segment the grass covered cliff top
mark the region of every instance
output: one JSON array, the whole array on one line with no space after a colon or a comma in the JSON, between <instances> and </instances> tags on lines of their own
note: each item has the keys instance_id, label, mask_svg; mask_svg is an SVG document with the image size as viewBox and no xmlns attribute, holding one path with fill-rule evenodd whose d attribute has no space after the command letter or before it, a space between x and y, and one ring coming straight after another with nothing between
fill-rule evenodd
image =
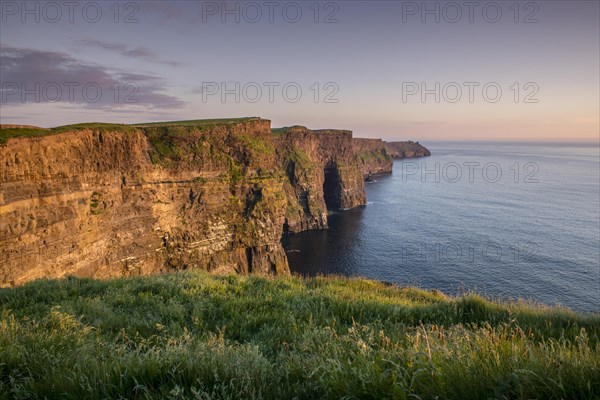
<instances>
[{"instance_id":1,"label":"grass covered cliff top","mask_svg":"<svg viewBox=\"0 0 600 400\"><path fill-rule=\"evenodd\" d=\"M203 129L209 129L221 125L235 124L248 121L257 120L261 119L257 117L243 117L241 118L203 119L197 120L173 121L133 124L120 124L93 122L67 125L50 128L43 128L34 126L6 125L0 126L0 144L6 143L10 138L43 136L60 133L89 129L103 131L130 132L137 128L177 127L175 126L196 127Z\"/></svg>"},{"instance_id":2,"label":"grass covered cliff top","mask_svg":"<svg viewBox=\"0 0 600 400\"><path fill-rule=\"evenodd\" d=\"M6 143L10 138L23 137L30 137L43 136L79 130L90 129L102 131L108 131L129 132L134 130L131 126L123 124L117 124L93 122L91 123L84 123L61 126L50 128L44 128L32 126L20 127L14 127L10 125L0 127L0 144Z\"/></svg>"},{"instance_id":3,"label":"grass covered cliff top","mask_svg":"<svg viewBox=\"0 0 600 400\"><path fill-rule=\"evenodd\" d=\"M133 126L140 127L156 127L179 126L204 126L208 125L211 126L233 124L255 120L259 120L262 118L256 117L243 117L239 118L231 118L209 119L190 120L178 121L169 121L149 123L132 124Z\"/></svg>"},{"instance_id":4,"label":"grass covered cliff top","mask_svg":"<svg viewBox=\"0 0 600 400\"><path fill-rule=\"evenodd\" d=\"M448 297L436 292L391 286L365 279L219 276L196 271L155 276L99 281L89 279L41 280L13 289L0 289L0 398L98 399L105 398L157 399L326 398L370 399L495 398L591 399L600 397L600 355L598 349L600 315L582 316L563 309L538 307L519 303L496 303L474 295Z\"/></svg>"}]
</instances>

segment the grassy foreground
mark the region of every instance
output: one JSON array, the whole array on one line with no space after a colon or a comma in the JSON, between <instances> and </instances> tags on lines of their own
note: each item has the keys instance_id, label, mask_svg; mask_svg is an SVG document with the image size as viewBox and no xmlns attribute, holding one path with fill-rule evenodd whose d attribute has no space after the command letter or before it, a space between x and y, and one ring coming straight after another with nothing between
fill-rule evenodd
<instances>
[{"instance_id":1,"label":"grassy foreground","mask_svg":"<svg viewBox=\"0 0 600 400\"><path fill-rule=\"evenodd\" d=\"M73 278L51 281L37 281L15 289L0 289L0 399L119 399L185 399L313 399L317 398L376 399L490 398L587 399L600 398L600 356L598 347L600 316L580 316L565 310L520 304L498 304L474 295L450 298L436 292L390 286L362 279L328 278L270 278L231 276L214 276L201 272L186 272L157 276L100 281Z\"/></svg>"}]
</instances>

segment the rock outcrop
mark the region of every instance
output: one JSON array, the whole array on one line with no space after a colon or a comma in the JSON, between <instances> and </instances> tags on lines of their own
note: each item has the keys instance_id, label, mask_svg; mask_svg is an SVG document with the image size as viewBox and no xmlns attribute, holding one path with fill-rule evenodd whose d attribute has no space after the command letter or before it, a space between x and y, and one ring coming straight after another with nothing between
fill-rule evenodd
<instances>
[{"instance_id":1,"label":"rock outcrop","mask_svg":"<svg viewBox=\"0 0 600 400\"><path fill-rule=\"evenodd\" d=\"M391 157L395 159L409 158L424 157L432 155L429 150L417 142L409 141L402 141L400 142L385 142L385 147L387 152Z\"/></svg>"},{"instance_id":2,"label":"rock outcrop","mask_svg":"<svg viewBox=\"0 0 600 400\"><path fill-rule=\"evenodd\" d=\"M3 130L0 148L0 286L6 286L44 277L60 277L71 274L98 278L153 273L175 269L199 268L214 271L267 274L288 274L289 270L281 239L283 233L326 228L328 210L357 207L366 203L363 176L385 167L388 157L380 143L353 140L351 132L330 130L312 131L302 127L286 128L273 135L268 119L251 118L242 120L181 122L134 126L101 124L85 124L29 133L25 136Z\"/></svg>"},{"instance_id":3,"label":"rock outcrop","mask_svg":"<svg viewBox=\"0 0 600 400\"><path fill-rule=\"evenodd\" d=\"M279 162L283 167L289 182L291 200L288 204L285 228L287 232L297 232L309 229L321 229L327 227L327 211L352 208L366 204L363 175L354 150L352 132L340 130L311 130L301 126L280 129L275 138Z\"/></svg>"},{"instance_id":4,"label":"rock outcrop","mask_svg":"<svg viewBox=\"0 0 600 400\"><path fill-rule=\"evenodd\" d=\"M385 142L380 139L371 139L355 138L353 142L355 152L357 156L357 161L360 166L365 178L369 178L370 176L385 173L391 173L393 168L393 159L388 153Z\"/></svg>"},{"instance_id":5,"label":"rock outcrop","mask_svg":"<svg viewBox=\"0 0 600 400\"><path fill-rule=\"evenodd\" d=\"M2 251L0 277L2 284L18 283L40 277L55 277L70 274L98 277L151 273L171 269L201 268L209 270L267 273L288 273L287 259L280 245L286 202L275 156L269 121L256 119L245 122L202 129L193 126L108 129L83 129L41 137L12 139L0 149L1 180L0 203L0 240Z\"/></svg>"}]
</instances>

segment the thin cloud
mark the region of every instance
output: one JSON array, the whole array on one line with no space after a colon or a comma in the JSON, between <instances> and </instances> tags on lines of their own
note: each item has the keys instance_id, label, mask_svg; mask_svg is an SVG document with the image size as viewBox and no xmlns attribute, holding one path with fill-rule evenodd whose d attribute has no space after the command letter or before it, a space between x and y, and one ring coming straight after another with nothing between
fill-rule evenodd
<instances>
[{"instance_id":1,"label":"thin cloud","mask_svg":"<svg viewBox=\"0 0 600 400\"><path fill-rule=\"evenodd\" d=\"M179 66L180 63L173 61L169 61L161 60L155 52L147 47L137 46L135 47L120 43L103 41L94 39L82 39L77 42L78 46L83 47L100 49L118 54L123 56L142 60L155 63L173 66Z\"/></svg>"},{"instance_id":2,"label":"thin cloud","mask_svg":"<svg viewBox=\"0 0 600 400\"><path fill-rule=\"evenodd\" d=\"M162 93L166 90L166 83L162 78L153 75L133 73L117 69L111 69L101 65L88 63L61 52L11 47L2 45L0 52L0 95L2 104L37 103L52 102L76 104L91 108L112 109L127 106L142 107L148 109L165 108L170 109L183 107L185 103L179 98Z\"/></svg>"}]
</instances>

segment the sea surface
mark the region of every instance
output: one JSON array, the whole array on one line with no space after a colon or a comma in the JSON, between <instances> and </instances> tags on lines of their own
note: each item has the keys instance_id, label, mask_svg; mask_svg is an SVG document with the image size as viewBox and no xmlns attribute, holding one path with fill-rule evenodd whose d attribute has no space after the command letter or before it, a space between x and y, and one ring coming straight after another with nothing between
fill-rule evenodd
<instances>
[{"instance_id":1,"label":"sea surface","mask_svg":"<svg viewBox=\"0 0 600 400\"><path fill-rule=\"evenodd\" d=\"M428 289L437 289L450 294L474 291L498 299L526 299L550 305L560 304L581 312L600 312L600 153L597 145L497 143L438 143L422 143L432 151L432 157L394 161L394 174L377 177L375 182L366 183L368 205L357 209L335 212L329 216L330 229L304 232L284 238L283 242L293 272L307 275L330 274L368 277L401 285L414 285Z\"/></svg>"}]
</instances>

